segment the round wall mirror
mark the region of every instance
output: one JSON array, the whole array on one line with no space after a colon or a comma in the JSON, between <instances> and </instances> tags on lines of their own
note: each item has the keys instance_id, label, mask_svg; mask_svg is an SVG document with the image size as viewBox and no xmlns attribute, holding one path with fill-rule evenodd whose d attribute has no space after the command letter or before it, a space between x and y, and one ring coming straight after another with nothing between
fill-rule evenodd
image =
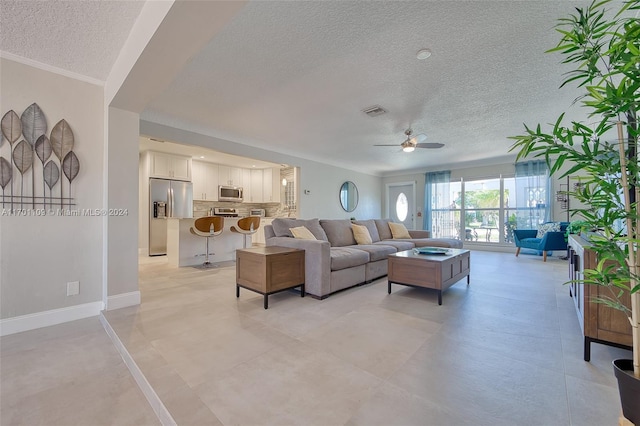
<instances>
[{"instance_id":1,"label":"round wall mirror","mask_svg":"<svg viewBox=\"0 0 640 426\"><path fill-rule=\"evenodd\" d=\"M351 181L347 181L342 184L339 194L340 202L342 207L346 212L350 212L354 211L357 206L358 202L358 190L355 184Z\"/></svg>"}]
</instances>

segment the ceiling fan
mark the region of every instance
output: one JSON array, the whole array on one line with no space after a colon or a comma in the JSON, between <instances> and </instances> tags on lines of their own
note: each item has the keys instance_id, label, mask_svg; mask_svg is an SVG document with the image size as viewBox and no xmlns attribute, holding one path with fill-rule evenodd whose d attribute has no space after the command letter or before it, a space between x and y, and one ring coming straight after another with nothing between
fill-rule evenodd
<instances>
[{"instance_id":1,"label":"ceiling fan","mask_svg":"<svg viewBox=\"0 0 640 426\"><path fill-rule=\"evenodd\" d=\"M404 133L406 135L406 139L400 145L400 146L404 152L411 152L415 150L415 148L424 148L433 149L440 148L445 145L441 143L427 143L422 141L426 140L426 135L422 134L417 135L412 137L413 133L411 129L407 129ZM376 146L399 146L396 144L377 144Z\"/></svg>"}]
</instances>

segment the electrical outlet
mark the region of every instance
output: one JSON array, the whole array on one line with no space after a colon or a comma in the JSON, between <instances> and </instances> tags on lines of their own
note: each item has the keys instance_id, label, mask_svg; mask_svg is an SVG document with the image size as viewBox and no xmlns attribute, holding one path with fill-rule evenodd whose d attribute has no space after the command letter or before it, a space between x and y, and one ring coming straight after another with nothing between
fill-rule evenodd
<instances>
[{"instance_id":1,"label":"electrical outlet","mask_svg":"<svg viewBox=\"0 0 640 426\"><path fill-rule=\"evenodd\" d=\"M306 195L310 195L311 193L311 191L310 190L306 190L305 188L304 193Z\"/></svg>"},{"instance_id":2,"label":"electrical outlet","mask_svg":"<svg viewBox=\"0 0 640 426\"><path fill-rule=\"evenodd\" d=\"M79 281L75 281L73 282L68 282L67 285L67 296L69 296L78 295L80 290L79 287Z\"/></svg>"}]
</instances>

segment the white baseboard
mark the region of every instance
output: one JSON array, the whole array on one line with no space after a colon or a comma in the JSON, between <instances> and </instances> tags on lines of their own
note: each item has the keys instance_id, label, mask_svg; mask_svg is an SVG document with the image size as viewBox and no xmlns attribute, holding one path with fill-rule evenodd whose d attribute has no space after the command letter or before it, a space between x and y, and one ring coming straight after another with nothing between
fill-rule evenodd
<instances>
[{"instance_id":1,"label":"white baseboard","mask_svg":"<svg viewBox=\"0 0 640 426\"><path fill-rule=\"evenodd\" d=\"M99 315L104 307L103 302L94 302L30 314L4 319L0 320L0 336L8 335L67 322Z\"/></svg>"},{"instance_id":2,"label":"white baseboard","mask_svg":"<svg viewBox=\"0 0 640 426\"><path fill-rule=\"evenodd\" d=\"M140 291L136 291L134 292L124 293L108 297L107 302L105 310L109 311L126 307L131 306L139 305L141 301Z\"/></svg>"},{"instance_id":3,"label":"white baseboard","mask_svg":"<svg viewBox=\"0 0 640 426\"><path fill-rule=\"evenodd\" d=\"M111 339L114 345L120 354L125 364L155 413L163 426L176 426L177 424L171 415L168 410L150 384L137 364L102 313L100 315L100 320L106 332Z\"/></svg>"}]
</instances>

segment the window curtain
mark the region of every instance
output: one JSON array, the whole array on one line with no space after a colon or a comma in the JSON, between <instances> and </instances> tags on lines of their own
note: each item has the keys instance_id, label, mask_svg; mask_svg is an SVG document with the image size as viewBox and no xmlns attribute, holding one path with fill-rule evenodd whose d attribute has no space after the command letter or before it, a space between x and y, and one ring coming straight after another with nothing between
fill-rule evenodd
<instances>
[{"instance_id":1,"label":"window curtain","mask_svg":"<svg viewBox=\"0 0 640 426\"><path fill-rule=\"evenodd\" d=\"M551 183L548 166L545 161L529 161L516 163L515 168L516 175L515 179L516 183L516 208L517 212L518 228L523 229L536 229L538 224L551 220Z\"/></svg>"},{"instance_id":2,"label":"window curtain","mask_svg":"<svg viewBox=\"0 0 640 426\"><path fill-rule=\"evenodd\" d=\"M425 174L425 203L424 210L425 214L423 220L423 229L431 231L432 229L433 208L443 207L437 205L437 200L434 196L437 192L435 186L438 184L442 184L446 185L444 193L448 194L449 190L448 185L450 181L451 171L447 170L448 171L429 172Z\"/></svg>"}]
</instances>

